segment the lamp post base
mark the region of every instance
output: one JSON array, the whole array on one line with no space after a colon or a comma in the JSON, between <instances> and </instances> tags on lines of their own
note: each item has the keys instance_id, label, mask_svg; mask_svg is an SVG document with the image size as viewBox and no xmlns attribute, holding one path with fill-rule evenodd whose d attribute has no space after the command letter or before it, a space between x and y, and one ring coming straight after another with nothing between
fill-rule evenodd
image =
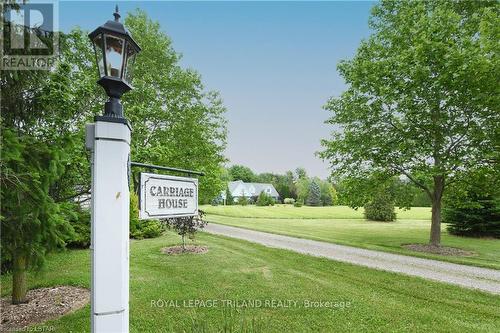
<instances>
[{"instance_id":1,"label":"lamp post base","mask_svg":"<svg viewBox=\"0 0 500 333\"><path fill-rule=\"evenodd\" d=\"M92 276L91 281L91 331L95 333L106 332L129 332L129 198L128 165L130 149L130 127L125 118L105 117L96 117L96 123L87 126L87 148L92 150L91 247Z\"/></svg>"}]
</instances>

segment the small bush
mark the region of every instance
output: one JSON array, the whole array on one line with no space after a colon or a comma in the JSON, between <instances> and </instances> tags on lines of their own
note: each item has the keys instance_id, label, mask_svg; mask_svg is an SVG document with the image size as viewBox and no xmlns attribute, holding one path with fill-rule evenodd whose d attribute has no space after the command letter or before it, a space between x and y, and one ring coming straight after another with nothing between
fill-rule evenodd
<instances>
[{"instance_id":1,"label":"small bush","mask_svg":"<svg viewBox=\"0 0 500 333\"><path fill-rule=\"evenodd\" d=\"M259 194L259 195L256 201L256 205L259 206L274 206L275 202L273 198L269 195L263 191Z\"/></svg>"},{"instance_id":2,"label":"small bush","mask_svg":"<svg viewBox=\"0 0 500 333\"><path fill-rule=\"evenodd\" d=\"M135 238L140 234L139 231L139 208L138 195L132 191L130 194L129 218L130 228L130 237Z\"/></svg>"},{"instance_id":3,"label":"small bush","mask_svg":"<svg viewBox=\"0 0 500 333\"><path fill-rule=\"evenodd\" d=\"M155 238L161 236L164 230L164 228L162 224L161 224L159 220L145 220L140 222L140 238Z\"/></svg>"},{"instance_id":4,"label":"small bush","mask_svg":"<svg viewBox=\"0 0 500 333\"><path fill-rule=\"evenodd\" d=\"M248 198L244 196L242 196L238 198L238 200L237 204L243 206L245 206L249 204Z\"/></svg>"},{"instance_id":5,"label":"small bush","mask_svg":"<svg viewBox=\"0 0 500 333\"><path fill-rule=\"evenodd\" d=\"M364 206L365 211L364 213L366 218L370 220L377 221L391 221L395 220L396 216L394 205L393 201L390 195L385 193L382 193L375 196L369 203Z\"/></svg>"},{"instance_id":6,"label":"small bush","mask_svg":"<svg viewBox=\"0 0 500 333\"><path fill-rule=\"evenodd\" d=\"M152 238L159 237L163 233L164 229L163 225L157 220L139 220L139 210L138 197L136 193L132 192L130 194L130 206L129 210L130 226L130 237L136 239Z\"/></svg>"},{"instance_id":7,"label":"small bush","mask_svg":"<svg viewBox=\"0 0 500 333\"><path fill-rule=\"evenodd\" d=\"M298 199L294 204L294 207L302 207L304 203L302 199Z\"/></svg>"},{"instance_id":8,"label":"small bush","mask_svg":"<svg viewBox=\"0 0 500 333\"><path fill-rule=\"evenodd\" d=\"M295 203L295 199L291 198L285 198L283 202L285 203L283 204L293 204Z\"/></svg>"}]
</instances>

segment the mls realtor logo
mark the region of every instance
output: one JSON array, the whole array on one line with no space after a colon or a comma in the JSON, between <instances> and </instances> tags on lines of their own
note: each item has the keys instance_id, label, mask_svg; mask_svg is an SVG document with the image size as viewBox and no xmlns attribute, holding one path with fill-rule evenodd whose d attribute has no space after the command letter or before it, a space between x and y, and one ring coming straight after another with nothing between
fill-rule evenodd
<instances>
[{"instance_id":1,"label":"mls realtor logo","mask_svg":"<svg viewBox=\"0 0 500 333\"><path fill-rule=\"evenodd\" d=\"M1 70L49 70L55 63L58 51L58 26L57 22L58 14L58 6L57 1L44 0L46 1L31 1L28 3L13 1L8 3L4 2L0 4L2 19L2 35L0 39L1 65Z\"/></svg>"}]
</instances>

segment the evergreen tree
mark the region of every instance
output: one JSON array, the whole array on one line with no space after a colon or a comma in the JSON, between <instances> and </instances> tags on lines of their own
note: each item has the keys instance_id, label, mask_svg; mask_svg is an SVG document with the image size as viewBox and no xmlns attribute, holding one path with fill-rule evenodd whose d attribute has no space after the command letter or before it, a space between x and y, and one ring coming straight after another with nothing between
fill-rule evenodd
<instances>
[{"instance_id":1,"label":"evergreen tree","mask_svg":"<svg viewBox=\"0 0 500 333\"><path fill-rule=\"evenodd\" d=\"M316 180L312 180L310 184L309 193L306 203L310 206L321 206L321 190Z\"/></svg>"},{"instance_id":2,"label":"evergreen tree","mask_svg":"<svg viewBox=\"0 0 500 333\"><path fill-rule=\"evenodd\" d=\"M226 205L233 205L234 203L234 199L229 188L226 188Z\"/></svg>"},{"instance_id":3,"label":"evergreen tree","mask_svg":"<svg viewBox=\"0 0 500 333\"><path fill-rule=\"evenodd\" d=\"M57 248L65 246L65 240L73 234L73 229L65 217L62 206L54 201L49 194L50 188L63 172L67 161L62 150L53 142L34 141L32 137L24 135L19 135L10 129L2 128L1 191L1 235L2 259L12 261L12 300L13 304L18 304L26 301L27 286L26 275L27 270L31 268L38 269L43 265L47 253Z\"/></svg>"},{"instance_id":4,"label":"evergreen tree","mask_svg":"<svg viewBox=\"0 0 500 333\"><path fill-rule=\"evenodd\" d=\"M491 237L500 238L500 199L496 198L489 194L473 193L469 193L466 199L461 202L454 201L448 202L443 211L443 222L448 223L447 227L448 233L461 236L484 237Z\"/></svg>"},{"instance_id":5,"label":"evergreen tree","mask_svg":"<svg viewBox=\"0 0 500 333\"><path fill-rule=\"evenodd\" d=\"M461 236L480 237L491 237L500 238L500 173L496 168L487 169L483 168L470 173L460 181L451 185L451 189L444 201L443 220L447 225L447 230L452 234Z\"/></svg>"}]
</instances>

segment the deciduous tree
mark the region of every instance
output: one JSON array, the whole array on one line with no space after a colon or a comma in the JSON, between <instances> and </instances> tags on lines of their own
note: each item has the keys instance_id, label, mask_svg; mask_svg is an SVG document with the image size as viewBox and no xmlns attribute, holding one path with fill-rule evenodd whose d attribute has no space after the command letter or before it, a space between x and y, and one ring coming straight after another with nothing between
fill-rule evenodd
<instances>
[{"instance_id":1,"label":"deciduous tree","mask_svg":"<svg viewBox=\"0 0 500 333\"><path fill-rule=\"evenodd\" d=\"M173 49L171 40L162 30L158 22L152 21L143 11L137 10L126 17L125 24L143 50L137 58L134 68L133 90L125 95L123 99L126 117L130 120L133 127L131 149L131 158L135 161L202 171L206 174L200 181L200 200L207 203L219 195L226 185L221 179L221 166L226 160L224 154L227 133L225 114L226 110L218 93L214 91L205 91L200 74L193 70L182 68L179 63L181 56Z\"/></svg>"},{"instance_id":2,"label":"deciduous tree","mask_svg":"<svg viewBox=\"0 0 500 333\"><path fill-rule=\"evenodd\" d=\"M500 119L500 94L498 82L500 71L498 36L500 32L499 5L497 1L468 2L422 1L406 1L383 1L373 8L369 24L374 33L361 43L353 59L341 62L338 68L348 87L339 97L330 99L325 107L333 114L327 122L336 128L331 139L321 141L325 149L320 155L331 162L334 174L343 177L363 177L375 172L393 175L404 175L429 196L432 201L432 218L430 241L431 245L439 245L441 240L441 201L446 188L462 173L474 167L499 162L498 139Z\"/></svg>"},{"instance_id":3,"label":"deciduous tree","mask_svg":"<svg viewBox=\"0 0 500 333\"><path fill-rule=\"evenodd\" d=\"M185 240L186 236L191 239L194 239L195 234L199 229L203 229L207 222L203 221L203 217L204 213L200 210L198 216L170 218L162 220L166 225L168 229L172 229L180 235L182 239L182 248L185 252Z\"/></svg>"},{"instance_id":4,"label":"deciduous tree","mask_svg":"<svg viewBox=\"0 0 500 333\"><path fill-rule=\"evenodd\" d=\"M232 165L228 170L232 180L235 181L240 180L244 182L254 182L258 179L257 178L253 171L249 168L245 166L241 165Z\"/></svg>"}]
</instances>

